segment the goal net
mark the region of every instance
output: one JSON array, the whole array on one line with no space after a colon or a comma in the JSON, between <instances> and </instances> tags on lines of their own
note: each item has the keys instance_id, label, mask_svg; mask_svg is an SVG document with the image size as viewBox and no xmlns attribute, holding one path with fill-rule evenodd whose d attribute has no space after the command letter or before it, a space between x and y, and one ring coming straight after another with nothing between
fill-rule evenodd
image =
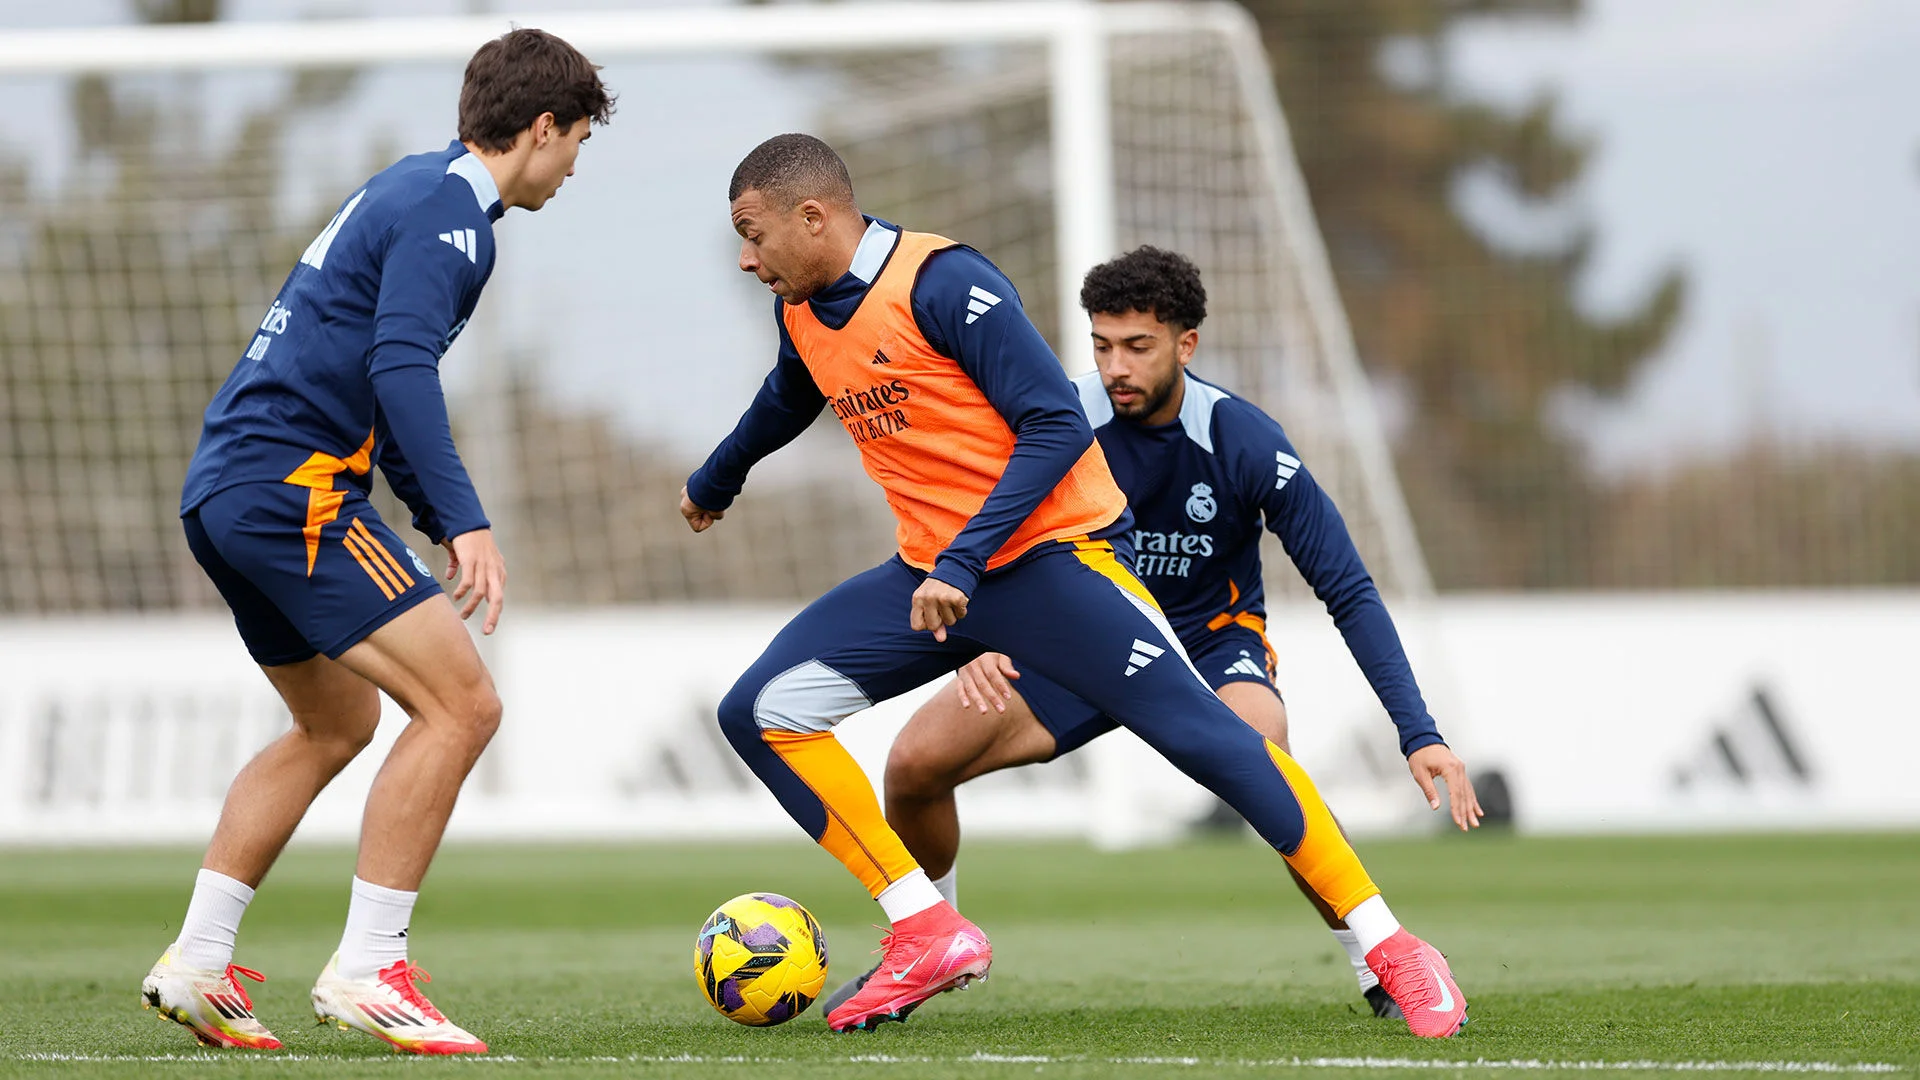
<instances>
[{"instance_id":1,"label":"goal net","mask_svg":"<svg viewBox=\"0 0 1920 1080\"><path fill-rule=\"evenodd\" d=\"M865 211L973 245L1001 265L1071 371L1091 366L1078 279L1093 264L1145 242L1184 252L1202 269L1211 302L1195 370L1273 412L1339 506L1387 601L1402 613L1430 591L1367 383L1359 368L1253 24L1235 5L927 4L767 7L518 18L566 37L598 62L621 99L614 125L595 136L559 197L538 215L512 214L499 225L500 263L474 322L443 362L459 442L512 565L515 604L551 611L723 602L792 608L890 553L892 519L830 417L760 469L722 528L693 537L673 510L681 483L744 408L774 356L770 298L737 269L724 192L734 163L763 137L793 129L821 134L847 158ZM451 136L463 60L510 21L492 17L16 32L0 38L0 87L17 106L0 126L0 601L6 615L222 610L179 537L177 495L205 403L244 350L287 270L354 185L401 154L440 147ZM1367 730L1351 763L1312 763L1338 776L1400 769L1383 714L1316 718L1324 728ZM1271 542L1267 586L1275 606L1312 599Z\"/></svg>"}]
</instances>

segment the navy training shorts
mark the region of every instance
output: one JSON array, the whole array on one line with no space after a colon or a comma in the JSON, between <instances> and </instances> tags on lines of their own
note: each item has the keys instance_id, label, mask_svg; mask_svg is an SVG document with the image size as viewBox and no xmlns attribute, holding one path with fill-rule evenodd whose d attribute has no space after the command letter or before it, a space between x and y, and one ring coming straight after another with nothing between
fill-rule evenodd
<instances>
[{"instance_id":1,"label":"navy training shorts","mask_svg":"<svg viewBox=\"0 0 1920 1080\"><path fill-rule=\"evenodd\" d=\"M190 549L232 610L240 634L254 660L265 667L296 663L321 653L333 660L392 619L442 591L431 570L381 519L364 494L356 490L317 491L279 481L241 484L216 493L182 518Z\"/></svg>"},{"instance_id":2,"label":"navy training shorts","mask_svg":"<svg viewBox=\"0 0 1920 1080\"><path fill-rule=\"evenodd\" d=\"M1274 654L1263 633L1236 622L1215 631L1202 630L1198 635L1181 639L1195 669L1216 692L1230 682L1257 682L1280 694L1275 684ZM1016 657L1012 660L1021 677L1012 683L1042 725L1056 738L1055 758L1071 752L1119 726L1116 721L1089 702L1025 666Z\"/></svg>"}]
</instances>

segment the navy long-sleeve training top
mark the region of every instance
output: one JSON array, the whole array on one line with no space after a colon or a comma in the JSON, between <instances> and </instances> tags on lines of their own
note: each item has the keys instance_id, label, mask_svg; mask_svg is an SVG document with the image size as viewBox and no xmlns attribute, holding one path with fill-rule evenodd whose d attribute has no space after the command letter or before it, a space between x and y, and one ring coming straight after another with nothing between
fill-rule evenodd
<instances>
[{"instance_id":1,"label":"navy long-sleeve training top","mask_svg":"<svg viewBox=\"0 0 1920 1080\"><path fill-rule=\"evenodd\" d=\"M370 489L369 469L377 464L414 516L414 525L435 542L490 525L454 445L438 371L439 359L468 322L495 263L493 224L504 212L496 185L479 159L456 140L442 151L404 157L347 199L290 273L245 353L205 411L203 431L186 476L180 512L188 514L217 492L242 483L285 480L300 470L330 472L363 491Z\"/></svg>"}]
</instances>

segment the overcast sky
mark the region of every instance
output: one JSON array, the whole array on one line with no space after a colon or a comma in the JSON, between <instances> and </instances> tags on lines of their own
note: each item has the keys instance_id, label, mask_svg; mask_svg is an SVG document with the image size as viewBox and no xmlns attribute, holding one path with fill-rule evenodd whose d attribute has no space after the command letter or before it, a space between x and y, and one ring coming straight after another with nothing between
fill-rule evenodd
<instances>
[{"instance_id":1,"label":"overcast sky","mask_svg":"<svg viewBox=\"0 0 1920 1080\"><path fill-rule=\"evenodd\" d=\"M1664 265L1683 264L1692 285L1686 318L1671 343L1618 403L1568 398L1559 415L1588 438L1600 463L1642 467L1724 448L1757 431L1784 440L1843 438L1920 448L1920 59L1920 3L1913 0L1591 0L1577 23L1477 21L1448 42L1453 79L1476 96L1519 104L1546 87L1558 90L1568 122L1599 145L1574 204L1598 225L1600 246L1582 297L1599 309L1629 303ZM806 124L807 114L776 73L753 61L610 62L606 78L623 94L616 124L586 147L579 174L548 209L501 223L502 263L490 290L523 289L538 303L494 304L495 340L546 338L558 345L554 387L572 400L607 404L629 428L701 450L728 427L772 356L765 294L735 270L723 190L734 161L763 136ZM434 147L450 134L457 73L380 73L365 100L422 103L376 121L405 150ZM303 13L457 14L476 8L464 0L230 0L233 18L283 18ZM125 0L0 0L0 28L123 22ZM17 149L27 130L48 131L40 105L58 105L51 92L0 79L14 107L0 121L0 140ZM1528 222L1487 188L1462 190L1469 212L1507 231ZM491 6L524 11L634 6L568 0Z\"/></svg>"},{"instance_id":2,"label":"overcast sky","mask_svg":"<svg viewBox=\"0 0 1920 1080\"><path fill-rule=\"evenodd\" d=\"M1620 404L1577 410L1605 460L1647 462L1690 448L1723 446L1758 426L1786 439L1847 437L1920 447L1920 71L1920 4L1905 0L1589 0L1587 17L1568 30L1541 24L1481 24L1452 42L1456 77L1479 95L1517 102L1548 86L1558 88L1569 122L1597 137L1600 147L1578 198L1599 224L1600 248L1585 294L1599 304L1624 302L1670 260L1686 266L1693 287L1686 319L1669 347Z\"/></svg>"}]
</instances>

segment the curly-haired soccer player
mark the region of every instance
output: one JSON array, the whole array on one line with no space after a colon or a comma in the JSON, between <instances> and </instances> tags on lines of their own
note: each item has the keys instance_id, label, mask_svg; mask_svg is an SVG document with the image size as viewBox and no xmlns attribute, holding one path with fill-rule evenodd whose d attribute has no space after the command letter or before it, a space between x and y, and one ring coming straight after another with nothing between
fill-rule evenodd
<instances>
[{"instance_id":1,"label":"curly-haired soccer player","mask_svg":"<svg viewBox=\"0 0 1920 1080\"><path fill-rule=\"evenodd\" d=\"M293 268L239 363L206 410L202 437L188 470L181 511L189 546L234 613L240 636L290 710L293 728L248 762L231 786L178 936L144 980L143 999L211 1045L272 1050L281 1044L258 1020L236 975L260 976L232 964L237 929L250 900L315 797L373 738L385 690L409 715L368 796L343 938L311 992L315 1014L421 1055L485 1052L484 1042L447 1020L419 990L427 976L409 961L407 933L414 902L462 784L500 722L501 702L462 621L485 602L484 631L493 632L504 602L505 564L452 439L438 368L443 353L466 324L495 265L493 223L512 207L539 210L570 175L593 123L607 122L613 102L592 64L566 41L523 28L482 45L468 63L459 103L459 137L444 149L401 159L351 195ZM457 614L426 565L384 524L367 499L376 464L412 512L414 527L449 550Z\"/></svg>"},{"instance_id":2,"label":"curly-haired soccer player","mask_svg":"<svg viewBox=\"0 0 1920 1080\"><path fill-rule=\"evenodd\" d=\"M729 191L733 224L742 239L738 264L773 291L781 347L774 369L736 428L687 482L680 509L695 532L711 528L740 492L750 466L799 435L827 405L858 445L868 474L883 487L898 519L898 555L832 589L789 623L721 701L718 721L732 745L802 827L861 880L892 922L877 975L826 1017L832 1030L864 1029L904 1017L927 998L987 974L993 954L987 936L942 897L884 818L871 786L832 731L841 718L940 676L989 650L1009 654L1112 716L1244 815L1372 950L1378 947L1408 959L1380 975L1420 1035L1451 1035L1466 1007L1439 953L1402 930L1303 771L1281 749L1236 717L1189 663L1170 624L1128 565L1131 517L1072 387L1004 276L981 254L941 237L906 231L860 214L845 163L820 140L785 134L756 147L736 169Z\"/></svg>"},{"instance_id":3,"label":"curly-haired soccer player","mask_svg":"<svg viewBox=\"0 0 1920 1080\"><path fill-rule=\"evenodd\" d=\"M1308 471L1278 423L1251 403L1189 374L1208 300L1199 270L1180 254L1144 246L1088 271L1079 300L1090 315L1097 370L1074 380L1091 425L1134 515L1135 570L1157 599L1196 670L1236 714L1289 754L1287 710L1275 685L1276 653L1266 638L1261 541L1264 522L1325 606L1397 729L1399 746L1432 806L1439 807L1435 778L1446 782L1452 818L1462 830L1478 824L1478 804L1463 763L1446 745L1428 711L1388 612L1334 504ZM961 834L953 790L964 781L1007 767L1055 759L1117 726L1099 708L1001 653L987 653L961 668L958 678L920 708L892 745L885 781L887 819L950 904L956 900L955 865ZM1296 871L1295 879L1349 957L1361 991L1376 1015L1401 1019L1401 1011L1381 985L1357 936ZM826 998L828 1006L858 991L863 975Z\"/></svg>"}]
</instances>

